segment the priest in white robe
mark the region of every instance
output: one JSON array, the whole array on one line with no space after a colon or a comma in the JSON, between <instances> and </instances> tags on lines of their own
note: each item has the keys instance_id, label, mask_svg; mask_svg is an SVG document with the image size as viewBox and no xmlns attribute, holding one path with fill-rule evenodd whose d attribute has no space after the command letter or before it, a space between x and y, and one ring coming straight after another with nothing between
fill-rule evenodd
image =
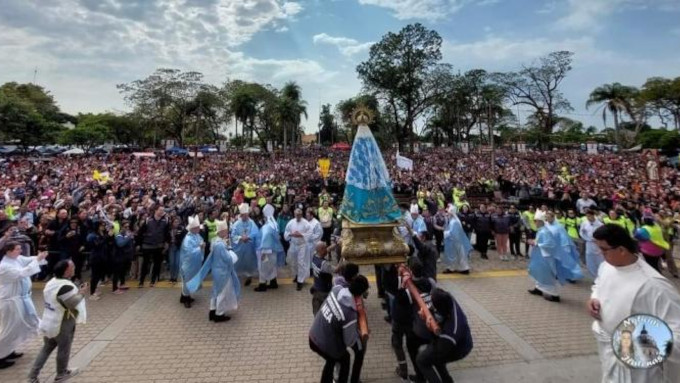
<instances>
[{"instance_id":1,"label":"priest in white robe","mask_svg":"<svg viewBox=\"0 0 680 383\"><path fill-rule=\"evenodd\" d=\"M35 256L28 257L21 255L21 244L12 241L5 244L2 251L4 255L0 261L0 369L9 367L14 364L13 360L23 355L15 350L26 341L38 334L39 319L31 298L32 290L31 276L40 272L40 264L43 264L48 252L42 252Z\"/></svg>"},{"instance_id":2,"label":"priest in white robe","mask_svg":"<svg viewBox=\"0 0 680 383\"><path fill-rule=\"evenodd\" d=\"M590 274L597 279L599 267L604 260L604 258L593 237L594 231L604 224L597 219L592 211L588 210L586 213L586 219L581 224L579 230L580 237L582 238L585 243L585 260L586 266Z\"/></svg>"},{"instance_id":3,"label":"priest in white robe","mask_svg":"<svg viewBox=\"0 0 680 383\"><path fill-rule=\"evenodd\" d=\"M295 218L287 223L284 233L284 239L290 243L287 256L288 262L294 275L293 281L297 283L297 290L300 291L305 281L310 275L311 259L311 255L307 250L307 238L310 234L312 228L308 221L302 217L303 214L301 208L294 211Z\"/></svg>"},{"instance_id":4,"label":"priest in white robe","mask_svg":"<svg viewBox=\"0 0 680 383\"><path fill-rule=\"evenodd\" d=\"M310 228L309 236L306 237L306 248L311 267L311 260L313 256L316 251L316 246L318 242L322 239L323 235L323 229L320 223L314 215L314 211L312 208L308 208L306 212L306 218L309 224Z\"/></svg>"},{"instance_id":5,"label":"priest in white robe","mask_svg":"<svg viewBox=\"0 0 680 383\"><path fill-rule=\"evenodd\" d=\"M594 231L593 236L606 261L600 267L598 276L592 289L591 298L588 302L588 309L594 320L592 327L597 342L602 369L602 383L675 383L680 382L680 295L674 286L636 254L637 248L635 241L631 238L627 230L615 224L607 224ZM644 369L634 369L627 366L616 357L612 344L612 337L619 324L625 319L634 314L645 314L657 317L665 322L670 328L673 334L673 344L668 357L663 363Z\"/></svg>"}]
</instances>

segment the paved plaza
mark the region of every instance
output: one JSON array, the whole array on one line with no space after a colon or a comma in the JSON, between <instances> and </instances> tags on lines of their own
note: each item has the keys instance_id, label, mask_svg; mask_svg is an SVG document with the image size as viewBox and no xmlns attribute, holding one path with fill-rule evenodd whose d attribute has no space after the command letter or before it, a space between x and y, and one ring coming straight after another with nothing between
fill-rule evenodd
<instances>
[{"instance_id":1,"label":"paved plaza","mask_svg":"<svg viewBox=\"0 0 680 383\"><path fill-rule=\"evenodd\" d=\"M199 291L192 309L185 309L179 302L179 288L162 282L155 288L132 289L122 295L112 295L107 285L102 300L88 303L88 323L77 328L72 354L72 366L83 370L72 382L266 382L279 383L318 382L322 359L309 350L307 334L312 320L311 296L306 288L298 293L288 279L281 279L281 288L259 294L245 287L239 310L228 323L208 322L209 288ZM585 302L589 296L591 280L587 280L562 288L562 303L556 304L528 294L527 290L531 285L525 271L526 261L501 262L473 260L474 272L468 276L440 274L440 285L454 294L466 311L474 337L474 350L464 361L448 365L456 382L594 382L599 380L599 364L590 328L592 322L585 310ZM371 333L362 376L362 382L398 382L394 374L396 362L390 344L390 327L385 321L373 284L366 304ZM13 367L0 371L0 383L23 382L42 342L37 337L23 348L25 355ZM55 370L53 353L41 376L41 381L51 381ZM42 312L42 286L35 284L34 299L38 312ZM365 274L371 274L372 268L364 268Z\"/></svg>"}]
</instances>

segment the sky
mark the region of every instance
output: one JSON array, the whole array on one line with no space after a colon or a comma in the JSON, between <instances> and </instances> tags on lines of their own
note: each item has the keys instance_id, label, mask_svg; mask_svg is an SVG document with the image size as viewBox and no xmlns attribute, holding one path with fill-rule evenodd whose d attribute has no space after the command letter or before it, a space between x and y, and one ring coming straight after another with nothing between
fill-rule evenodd
<instances>
[{"instance_id":1,"label":"sky","mask_svg":"<svg viewBox=\"0 0 680 383\"><path fill-rule=\"evenodd\" d=\"M680 75L680 0L248 0L0 0L0 81L35 82L49 90L64 111L74 114L81 112L123 112L129 109L115 85L144 78L160 67L202 72L208 82L219 85L229 78L254 81L280 87L290 80L298 83L308 104L309 117L303 124L308 133L317 131L320 104L334 104L361 92L361 84L356 75L356 65L367 59L370 46L388 32L396 32L408 24L418 22L439 32L443 39L443 60L459 72L480 68L490 71L517 70L552 51L567 50L575 52L573 68L561 88L575 110L566 116L603 129L601 112L584 108L588 95L597 86L614 81L640 87L650 76L676 77ZM523 123L529 111L524 107L513 107Z\"/></svg>"}]
</instances>

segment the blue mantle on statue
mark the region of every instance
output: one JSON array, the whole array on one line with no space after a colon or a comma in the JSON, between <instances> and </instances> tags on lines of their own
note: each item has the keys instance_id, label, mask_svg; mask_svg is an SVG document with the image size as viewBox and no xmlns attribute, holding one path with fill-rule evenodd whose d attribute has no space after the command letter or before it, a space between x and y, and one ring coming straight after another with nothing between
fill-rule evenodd
<instances>
[{"instance_id":1,"label":"blue mantle on statue","mask_svg":"<svg viewBox=\"0 0 680 383\"><path fill-rule=\"evenodd\" d=\"M343 200L340 209L340 214L351 222L361 224L375 224L392 223L400 219L402 215L392 193L392 184L385 164L375 139L367 126L363 125L359 127L353 144L345 180L346 184Z\"/></svg>"}]
</instances>

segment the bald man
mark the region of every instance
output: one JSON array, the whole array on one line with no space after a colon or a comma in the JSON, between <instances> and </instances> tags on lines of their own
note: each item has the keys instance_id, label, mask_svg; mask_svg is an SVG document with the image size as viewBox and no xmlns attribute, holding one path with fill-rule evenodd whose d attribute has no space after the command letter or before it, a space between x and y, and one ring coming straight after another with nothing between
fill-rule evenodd
<instances>
[{"instance_id":1,"label":"bald man","mask_svg":"<svg viewBox=\"0 0 680 383\"><path fill-rule=\"evenodd\" d=\"M336 246L335 243L329 246L328 247L324 241L318 241L316 244L314 256L312 258L312 268L314 281L311 290L313 296L312 303L313 314L316 315L316 314L332 289L332 280L335 269L329 258L329 252L333 250Z\"/></svg>"}]
</instances>

